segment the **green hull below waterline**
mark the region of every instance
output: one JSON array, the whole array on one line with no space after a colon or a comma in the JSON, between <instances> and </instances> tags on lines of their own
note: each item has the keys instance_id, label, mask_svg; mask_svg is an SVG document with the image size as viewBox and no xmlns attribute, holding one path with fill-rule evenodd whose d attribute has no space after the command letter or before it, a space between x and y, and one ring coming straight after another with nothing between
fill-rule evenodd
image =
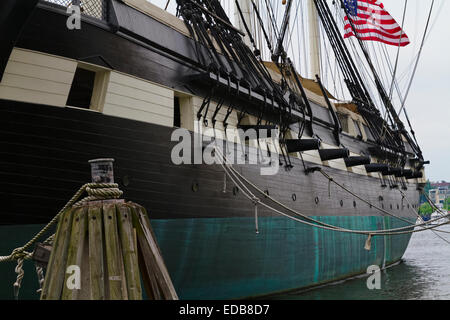
<instances>
[{"instance_id":1,"label":"green hull below waterline","mask_svg":"<svg viewBox=\"0 0 450 320\"><path fill-rule=\"evenodd\" d=\"M410 235L379 237L373 237L371 251L364 250L367 236L335 232L310 227L282 217L259 217L259 235L255 231L255 220L250 218L193 219L153 220L152 224L163 255L177 292L181 299L235 299L262 296L309 287L365 273L369 265L375 265L383 267L401 260L410 240ZM388 217L372 217L341 216L315 218L325 223L355 230L377 230L404 227L407 223ZM0 230L0 253L5 255L28 240L43 226L2 226ZM38 282L33 262L27 261L25 265L25 276L19 299L37 299ZM12 299L15 277L15 263L9 262L1 264L0 299Z\"/></svg>"}]
</instances>

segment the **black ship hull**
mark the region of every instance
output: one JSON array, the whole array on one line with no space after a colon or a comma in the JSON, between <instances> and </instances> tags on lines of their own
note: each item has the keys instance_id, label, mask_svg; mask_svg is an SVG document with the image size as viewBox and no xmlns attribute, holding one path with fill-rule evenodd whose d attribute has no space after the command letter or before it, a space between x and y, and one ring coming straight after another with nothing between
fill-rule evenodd
<instances>
[{"instance_id":1,"label":"black ship hull","mask_svg":"<svg viewBox=\"0 0 450 320\"><path fill-rule=\"evenodd\" d=\"M260 208L259 213L260 234L255 234L254 206L228 179L224 193L224 170L219 166L173 164L170 153L176 142L170 142L175 127L132 120L81 109L0 99L0 238L0 252L9 252L28 239L55 215L79 187L90 180L88 160L104 157L114 158L116 179L128 200L142 204L149 212L161 250L179 296L184 299L213 299L253 297L312 286L366 272L369 265L387 266L400 260L408 245L410 235L378 237L373 242L371 252L364 250L365 236L343 234L312 228ZM65 8L41 1L36 8L23 17L23 28L0 21L12 40L1 52L5 64L0 66L2 75L10 53L14 47L93 65L148 81L192 96L205 97L211 92L212 84L204 79L205 71L198 58L193 40L161 22L114 0L106 18L102 20L84 17L81 30L67 30ZM334 185L320 173L305 174L305 168L317 167L317 163L303 162L300 158L292 157L291 167L286 171L284 162L275 176L260 176L260 166L248 165L235 166L243 176L289 207L328 224L350 229L377 230L404 227L416 220L414 208L404 201L400 192L372 176L324 166L324 170L337 181L373 204L382 207L401 219L387 215ZM317 135L325 144L341 147L336 141L335 120L327 108L311 103L312 113L309 136ZM215 100L233 101L237 108L256 115L262 103L261 96L251 92L235 95L223 88L216 90ZM377 146L368 129L367 139L340 133L340 142L356 155L369 154L369 149ZM0 270L5 276L0 292L0 298L10 298L12 293L8 286L15 276L11 264L2 264ZM419 200L418 180L410 180L403 191L416 207ZM31 298L38 282L31 278L21 292ZM14 7L14 1L6 1L4 5Z\"/></svg>"},{"instance_id":2,"label":"black ship hull","mask_svg":"<svg viewBox=\"0 0 450 320\"><path fill-rule=\"evenodd\" d=\"M223 298L239 298L264 295L318 284L361 273L370 265L388 265L399 261L407 247L410 236L378 237L371 252L364 250L365 237L317 230L297 223L266 210L260 210L260 235L255 235L254 206L228 182L224 193L224 172L220 166L194 165L177 166L171 163L170 155L174 143L168 143L173 129L74 109L67 109L1 101L1 172L2 234L7 235L22 229L29 230L31 224L42 224L48 222L80 186L90 180L87 160L106 156L116 158L116 176L126 199L140 203L147 208L165 259L181 297L186 299ZM407 223L385 215L335 186L329 190L329 181L319 174L304 175L300 160L290 172L283 169L275 176L266 179L260 175L258 166L239 166L241 173L272 196L292 208L324 222L348 228L364 230L404 227ZM327 167L327 173L373 203L386 208L395 215L414 222L415 216L398 191L381 187L380 180ZM406 193L409 199L419 199L419 193L415 184L410 184ZM2 244L2 253L12 249L18 244L8 241ZM2 266L13 277L13 269Z\"/></svg>"}]
</instances>

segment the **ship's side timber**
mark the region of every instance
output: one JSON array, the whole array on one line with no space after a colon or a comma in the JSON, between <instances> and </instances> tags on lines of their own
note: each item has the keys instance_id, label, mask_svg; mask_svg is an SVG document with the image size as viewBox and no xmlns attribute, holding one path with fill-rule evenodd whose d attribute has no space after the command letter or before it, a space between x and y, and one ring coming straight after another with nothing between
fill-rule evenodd
<instances>
[{"instance_id":1,"label":"ship's side timber","mask_svg":"<svg viewBox=\"0 0 450 320\"><path fill-rule=\"evenodd\" d=\"M254 229L254 220L249 218L182 219L151 220L164 259L180 299L235 299L265 296L312 287L366 273L368 266L374 265L386 267L400 261L409 243L410 235L383 237L377 237L372 240L372 248L370 252L363 249L366 237L332 232L311 228L283 218L275 217L267 217L259 219L260 233L256 235ZM320 221L337 225L347 228L376 229L387 227L404 227L405 223L395 221L391 218L354 217L317 217ZM18 243L24 243L40 229L42 225L21 225L19 226L0 226L0 252L6 252L16 247ZM25 261L25 276L19 299L38 299L38 283L33 263ZM14 299L12 286L17 276L14 271L15 263L0 264L2 275L0 290L0 299Z\"/></svg>"},{"instance_id":2,"label":"ship's side timber","mask_svg":"<svg viewBox=\"0 0 450 320\"><path fill-rule=\"evenodd\" d=\"M235 298L261 295L313 285L364 272L368 264L387 264L399 261L410 237L379 238L370 253L362 250L365 238L317 232L278 217L272 212L260 209L260 238L254 234L254 206L240 193L233 193L233 185L228 181L227 192L223 193L224 171L218 166L191 165L177 166L172 164L170 154L175 143L169 141L173 128L168 120L164 125L123 118L123 114L111 115L65 107L63 101L30 101L16 96L22 103L8 97L0 100L0 176L1 180L0 201L5 206L1 213L1 236L16 235L2 244L1 252L8 252L32 237L40 225L24 225L46 223L66 202L80 186L90 180L86 160L106 156L116 158L117 179L128 200L139 202L149 210L170 271L183 298ZM69 60L67 64L90 63L129 77L137 77L170 89L201 96L207 93L191 84L190 77L200 73L189 37L169 28L164 28L160 22L122 7L122 23L113 25L100 21L84 20L81 31L69 31L65 27L67 17L61 8L40 4L17 41L17 48L47 54L53 59ZM334 186L329 190L328 181L319 174L305 175L302 160L294 158L292 170L286 171L282 166L278 175L269 178L260 176L259 166L240 166L239 170L273 197L310 216L349 228L390 228L399 224ZM406 219L416 220L412 210L402 199L398 190L382 188L380 180L361 172L357 173L342 166L322 163L315 152L305 157L306 166L322 165L329 174L365 198ZM331 116L325 108L313 104L315 117L314 130L328 146L334 147ZM344 145L357 155L363 154L372 143L342 134ZM419 194L416 183L408 183L407 197L417 204ZM10 263L4 270L10 280L15 277ZM134 18L139 19L135 27L146 25L143 29L132 29ZM210 286L218 286L212 295Z\"/></svg>"},{"instance_id":3,"label":"ship's side timber","mask_svg":"<svg viewBox=\"0 0 450 320\"><path fill-rule=\"evenodd\" d=\"M17 42L16 47L65 58L74 61L92 63L118 72L149 81L182 92L198 96L209 96L212 84L198 83L192 80L204 74L205 70L195 53L196 44L192 39L155 19L116 1L113 0L116 18L113 23L85 18L84 16L81 30L67 30L66 25L67 16L64 9L46 2L41 2L31 17ZM256 102L255 98L247 99L245 92L238 97L226 91L218 92L216 100L221 97L242 99L241 103L236 105L237 110L245 106L247 111L258 115L258 105L252 106ZM331 127L334 123L327 109L312 102L313 112L316 123L324 127ZM325 142L329 138L320 136ZM263 100L259 100L260 108Z\"/></svg>"},{"instance_id":4,"label":"ship's side timber","mask_svg":"<svg viewBox=\"0 0 450 320\"><path fill-rule=\"evenodd\" d=\"M37 4L38 0L18 0L14 1L2 1L0 4L0 28L2 31L0 35L0 82L2 79L3 73L11 53L15 45L20 33Z\"/></svg>"},{"instance_id":5,"label":"ship's side timber","mask_svg":"<svg viewBox=\"0 0 450 320\"><path fill-rule=\"evenodd\" d=\"M54 107L0 100L1 126L1 188L2 217L2 235L21 232L31 237L34 232L18 225L46 223L88 178L87 160L107 155L116 159L118 181L127 198L143 205L149 210L159 243L178 292L182 298L237 298L262 295L314 285L361 273L371 264L386 265L399 261L407 247L409 236L377 238L370 253L363 249L365 237L315 230L276 215L272 212L259 208L260 235L255 235L254 206L240 192L234 193L232 183L228 181L227 192L223 193L224 171L218 166L194 165L175 166L171 163L170 156L174 142L169 142L173 128L119 118L78 109ZM271 195L294 209L325 222L353 229L380 229L405 226L404 222L384 215L334 186L329 190L328 180L319 174L305 175L300 160L295 160L293 169L287 172L282 166L278 175L267 178L260 175L259 166L238 166L239 170L248 178ZM394 215L415 221L415 214L402 199L400 192L381 187L378 179L325 166L326 172L371 202L382 206ZM417 184L411 182L406 193L408 198L418 202ZM9 279L14 277L12 263L2 266ZM7 252L20 244L5 242L2 246L2 252Z\"/></svg>"},{"instance_id":6,"label":"ship's side timber","mask_svg":"<svg viewBox=\"0 0 450 320\"><path fill-rule=\"evenodd\" d=\"M5 205L2 212L2 224L45 223L71 196L76 189L90 179L86 166L88 160L102 156L116 158L117 179L130 199L141 203L152 211L154 218L163 219L168 216L186 218L215 217L214 208L223 208L225 216L244 216L252 212L252 206L242 206L247 201L241 196L235 197L231 194L222 194L224 172L220 167L199 165L178 166L173 164L171 156L172 149L178 142L170 141L174 128L121 118L73 108L63 108L0 100L1 148L2 201ZM301 159L293 158L293 169L288 171L281 165L278 175L269 178L260 175L260 166L246 165L242 167L243 172L253 177L252 181L281 201L292 204L295 208L313 216L345 215L354 214L377 215L377 210L363 204L353 205L354 197L333 186L329 197L328 180L319 174L305 175ZM373 203L384 204L385 209L392 209L396 215L410 217L411 212L406 203L402 202L400 191L382 187L379 179L331 167L323 167L337 181L351 188ZM409 183L406 193L410 199L418 200L419 195L416 183ZM196 181L199 185L199 193L192 192L192 186ZM317 164L306 162L306 166L317 166ZM292 196L297 193L297 201L293 202ZM319 206L314 203L317 196L320 202ZM347 208L352 208L352 213L347 212ZM322 208L328 208L329 212L324 212ZM231 199L239 202L230 204ZM30 203L29 198L37 199Z\"/></svg>"}]
</instances>

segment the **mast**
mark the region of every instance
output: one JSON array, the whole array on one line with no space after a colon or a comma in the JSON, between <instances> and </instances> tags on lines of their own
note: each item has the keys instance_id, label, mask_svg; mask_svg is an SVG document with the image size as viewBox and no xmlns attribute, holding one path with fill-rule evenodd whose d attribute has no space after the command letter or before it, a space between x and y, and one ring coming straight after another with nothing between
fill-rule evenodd
<instances>
[{"instance_id":1,"label":"mast","mask_svg":"<svg viewBox=\"0 0 450 320\"><path fill-rule=\"evenodd\" d=\"M308 0L308 17L309 35L310 57L309 79L316 79L316 75L321 76L320 69L320 39L319 18L317 8L313 0Z\"/></svg>"},{"instance_id":2,"label":"mast","mask_svg":"<svg viewBox=\"0 0 450 320\"><path fill-rule=\"evenodd\" d=\"M238 29L247 35L243 40L246 45L251 48L252 46L250 38L252 38L247 33L245 26L245 24L247 25L250 30L251 33L253 29L252 19L251 2L247 0L236 0L235 5L234 16L235 14L235 24ZM244 21L243 21L238 9L237 8L236 2L238 3L241 10Z\"/></svg>"}]
</instances>

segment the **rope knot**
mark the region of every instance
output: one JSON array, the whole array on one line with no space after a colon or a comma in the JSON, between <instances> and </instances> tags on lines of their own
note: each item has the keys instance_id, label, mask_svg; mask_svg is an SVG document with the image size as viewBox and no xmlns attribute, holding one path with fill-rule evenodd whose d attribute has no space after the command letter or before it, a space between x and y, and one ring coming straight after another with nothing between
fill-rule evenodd
<instances>
[{"instance_id":1,"label":"rope knot","mask_svg":"<svg viewBox=\"0 0 450 320\"><path fill-rule=\"evenodd\" d=\"M30 255L28 252L26 252L24 247L20 247L13 250L10 256L11 260L15 260L17 261L22 260L26 258Z\"/></svg>"},{"instance_id":2,"label":"rope knot","mask_svg":"<svg viewBox=\"0 0 450 320\"><path fill-rule=\"evenodd\" d=\"M111 199L118 199L122 197L123 193L124 192L119 189L119 185L114 183L87 183L84 189L89 196L77 202L74 206L83 204L87 202L94 201L106 200Z\"/></svg>"},{"instance_id":3,"label":"rope knot","mask_svg":"<svg viewBox=\"0 0 450 320\"><path fill-rule=\"evenodd\" d=\"M255 206L259 204L261 201L259 198L255 197L253 197L251 201L252 201L252 202Z\"/></svg>"}]
</instances>

